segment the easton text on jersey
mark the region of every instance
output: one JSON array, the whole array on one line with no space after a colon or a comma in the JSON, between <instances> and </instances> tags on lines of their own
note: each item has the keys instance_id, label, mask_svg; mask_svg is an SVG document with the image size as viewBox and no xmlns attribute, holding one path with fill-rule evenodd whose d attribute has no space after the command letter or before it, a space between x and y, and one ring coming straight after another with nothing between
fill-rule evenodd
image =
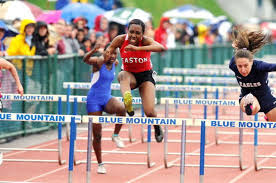
<instances>
[{"instance_id":1,"label":"easton text on jersey","mask_svg":"<svg viewBox=\"0 0 276 183\"><path fill-rule=\"evenodd\" d=\"M148 61L148 58L141 58L132 57L128 58L122 58L123 62L126 63L143 63Z\"/></svg>"},{"instance_id":2,"label":"easton text on jersey","mask_svg":"<svg viewBox=\"0 0 276 183\"><path fill-rule=\"evenodd\" d=\"M239 80L239 85L242 87L257 87L261 86L261 83L260 82L254 83L244 83L240 81Z\"/></svg>"}]
</instances>

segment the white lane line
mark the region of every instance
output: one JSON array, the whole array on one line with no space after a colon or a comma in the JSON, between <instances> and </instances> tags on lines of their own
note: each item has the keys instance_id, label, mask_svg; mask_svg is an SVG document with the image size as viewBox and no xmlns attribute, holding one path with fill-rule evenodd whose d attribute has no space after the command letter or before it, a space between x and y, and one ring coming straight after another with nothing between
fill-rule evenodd
<instances>
[{"instance_id":1,"label":"white lane line","mask_svg":"<svg viewBox=\"0 0 276 183\"><path fill-rule=\"evenodd\" d=\"M143 178L165 167L163 166L165 165L160 165L160 166L155 168L150 171L143 174L128 181L126 182L129 183L133 183L138 180ZM167 163L170 164L171 164L176 162L180 160L180 156L179 158L177 158L173 160L170 162ZM205 149L210 147L216 144L215 142L212 143L205 146ZM195 153L200 151L200 148L197 149L192 152L193 153ZM229 137L230 136L223 138L222 139L226 140L230 138L231 138L231 136Z\"/></svg>"},{"instance_id":2,"label":"white lane line","mask_svg":"<svg viewBox=\"0 0 276 183\"><path fill-rule=\"evenodd\" d=\"M60 168L58 168L54 170L50 171L35 177L30 178L24 181L30 181L46 176L54 173L64 169L68 168L68 164L67 166ZM126 147L130 147L135 145L141 142L139 141L138 141L134 143L131 143L125 146ZM120 148L116 148L112 150L111 151L123 150ZM109 154L112 154L110 153L103 153L102 156ZM95 156L91 159L95 160L96 158Z\"/></svg>"},{"instance_id":3,"label":"white lane line","mask_svg":"<svg viewBox=\"0 0 276 183\"><path fill-rule=\"evenodd\" d=\"M234 183L241 179L243 177L250 172L255 169L254 165L252 166L246 170L241 173L241 174L237 176L228 183ZM259 165L265 162L271 158L265 158L263 159L259 162L258 163ZM276 151L271 154L272 155L276 155Z\"/></svg>"}]
</instances>

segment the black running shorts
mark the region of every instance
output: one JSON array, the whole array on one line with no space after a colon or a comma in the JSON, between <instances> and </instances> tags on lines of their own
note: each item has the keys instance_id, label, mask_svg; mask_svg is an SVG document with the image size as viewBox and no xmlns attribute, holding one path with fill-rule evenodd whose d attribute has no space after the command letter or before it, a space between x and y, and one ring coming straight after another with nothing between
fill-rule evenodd
<instances>
[{"instance_id":1,"label":"black running shorts","mask_svg":"<svg viewBox=\"0 0 276 183\"><path fill-rule=\"evenodd\" d=\"M156 76L156 72L152 70L149 70L147 71L136 73L131 72L134 76L136 80L136 84L135 88L132 89L139 88L140 85L144 82L149 81L153 83L155 85L156 83L154 77Z\"/></svg>"}]
</instances>

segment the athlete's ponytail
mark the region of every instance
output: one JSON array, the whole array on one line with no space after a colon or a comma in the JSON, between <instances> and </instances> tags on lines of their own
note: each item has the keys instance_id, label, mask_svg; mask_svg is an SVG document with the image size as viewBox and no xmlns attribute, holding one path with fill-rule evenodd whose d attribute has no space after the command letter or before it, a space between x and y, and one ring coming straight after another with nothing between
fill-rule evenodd
<instances>
[{"instance_id":1,"label":"athlete's ponytail","mask_svg":"<svg viewBox=\"0 0 276 183\"><path fill-rule=\"evenodd\" d=\"M261 31L252 31L250 32L244 29L244 28L239 27L234 30L233 31L233 45L235 49L235 58L247 58L251 60L253 59L253 54L254 54L262 48L268 41L268 36L266 35Z\"/></svg>"}]
</instances>

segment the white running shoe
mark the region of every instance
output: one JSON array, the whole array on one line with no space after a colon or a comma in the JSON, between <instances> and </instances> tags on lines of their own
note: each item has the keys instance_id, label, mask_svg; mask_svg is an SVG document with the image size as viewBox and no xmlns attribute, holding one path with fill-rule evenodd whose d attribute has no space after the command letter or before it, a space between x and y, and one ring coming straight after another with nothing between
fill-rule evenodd
<instances>
[{"instance_id":1,"label":"white running shoe","mask_svg":"<svg viewBox=\"0 0 276 183\"><path fill-rule=\"evenodd\" d=\"M102 163L98 164L98 166L97 173L100 174L106 174L106 170L103 163Z\"/></svg>"},{"instance_id":2,"label":"white running shoe","mask_svg":"<svg viewBox=\"0 0 276 183\"><path fill-rule=\"evenodd\" d=\"M0 152L0 166L3 162L3 154L4 153Z\"/></svg>"},{"instance_id":3,"label":"white running shoe","mask_svg":"<svg viewBox=\"0 0 276 183\"><path fill-rule=\"evenodd\" d=\"M243 98L245 99L244 102L244 106L248 105L249 104L253 104L254 100L254 96L250 93L248 94Z\"/></svg>"},{"instance_id":4,"label":"white running shoe","mask_svg":"<svg viewBox=\"0 0 276 183\"><path fill-rule=\"evenodd\" d=\"M112 141L115 142L117 147L120 148L124 148L125 147L124 143L119 136L116 136L112 135Z\"/></svg>"}]
</instances>

